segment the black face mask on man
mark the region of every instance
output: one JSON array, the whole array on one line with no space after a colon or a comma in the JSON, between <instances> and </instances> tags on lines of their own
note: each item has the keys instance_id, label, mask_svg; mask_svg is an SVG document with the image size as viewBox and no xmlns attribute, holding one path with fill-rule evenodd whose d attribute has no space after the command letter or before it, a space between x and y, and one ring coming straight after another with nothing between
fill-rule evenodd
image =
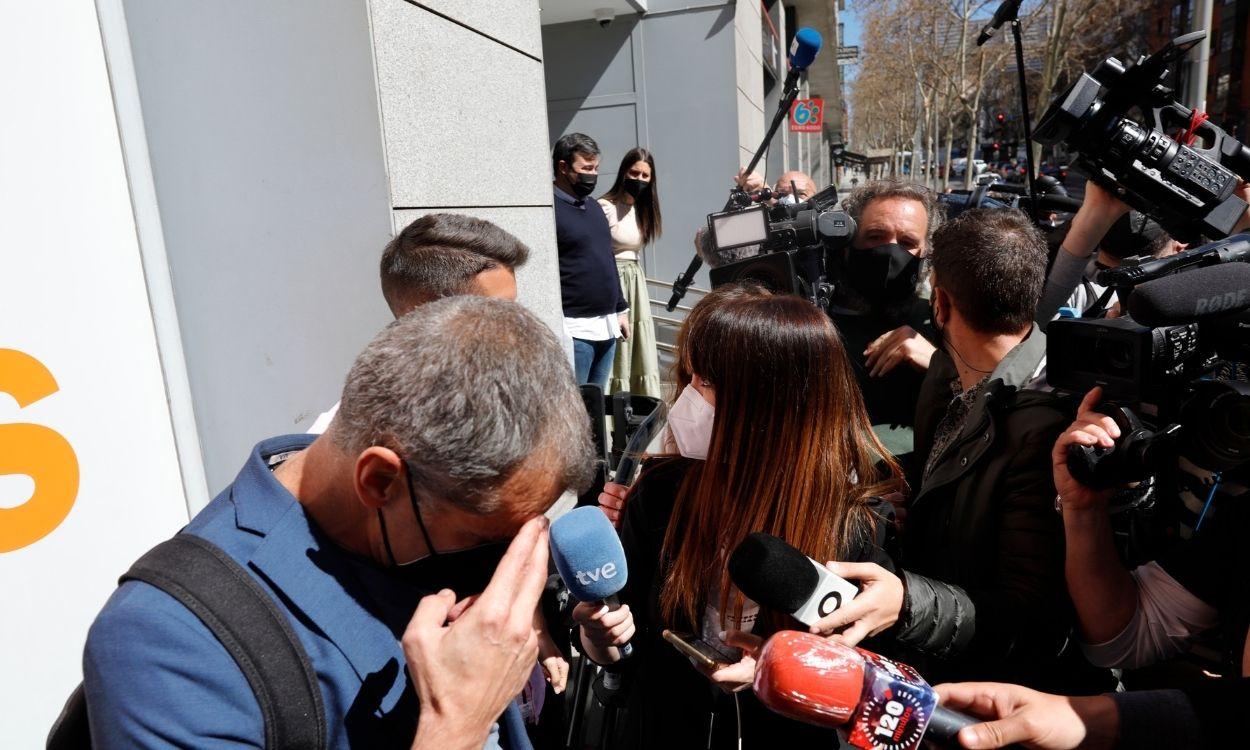
<instances>
[{"instance_id":1,"label":"black face mask on man","mask_svg":"<svg viewBox=\"0 0 1250 750\"><path fill-rule=\"evenodd\" d=\"M639 179L627 178L622 181L622 187L625 193L636 199L646 193L649 190L650 182Z\"/></svg>"},{"instance_id":2,"label":"black face mask on man","mask_svg":"<svg viewBox=\"0 0 1250 750\"><path fill-rule=\"evenodd\" d=\"M918 278L921 262L919 258L897 244L887 244L866 249L851 247L844 251L844 271L849 285L874 304L882 304L897 301L906 297L914 292Z\"/></svg>"},{"instance_id":3,"label":"black face mask on man","mask_svg":"<svg viewBox=\"0 0 1250 750\"><path fill-rule=\"evenodd\" d=\"M569 175L572 185L572 190L574 195L579 198L584 198L590 195L594 190L597 184L597 174L574 172L570 170Z\"/></svg>"},{"instance_id":4,"label":"black face mask on man","mask_svg":"<svg viewBox=\"0 0 1250 750\"><path fill-rule=\"evenodd\" d=\"M417 560L401 564L397 562L388 535L385 520L379 508L378 515L385 548L391 563L389 572L396 577L420 589L435 591L445 588L451 589L460 598L481 593L489 583L499 563L510 545L510 540L488 543L469 548L447 552L436 551L423 520L413 484L411 469L405 464L405 473L411 504L429 554Z\"/></svg>"}]
</instances>

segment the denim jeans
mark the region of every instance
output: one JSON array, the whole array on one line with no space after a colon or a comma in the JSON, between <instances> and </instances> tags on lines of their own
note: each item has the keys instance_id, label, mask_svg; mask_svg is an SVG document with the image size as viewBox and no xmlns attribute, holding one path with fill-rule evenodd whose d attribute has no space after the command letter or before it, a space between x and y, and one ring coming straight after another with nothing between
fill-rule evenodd
<instances>
[{"instance_id":1,"label":"denim jeans","mask_svg":"<svg viewBox=\"0 0 1250 750\"><path fill-rule=\"evenodd\" d=\"M605 389L612 369L617 340L611 339L600 341L592 341L573 338L575 375L579 384L594 383Z\"/></svg>"}]
</instances>

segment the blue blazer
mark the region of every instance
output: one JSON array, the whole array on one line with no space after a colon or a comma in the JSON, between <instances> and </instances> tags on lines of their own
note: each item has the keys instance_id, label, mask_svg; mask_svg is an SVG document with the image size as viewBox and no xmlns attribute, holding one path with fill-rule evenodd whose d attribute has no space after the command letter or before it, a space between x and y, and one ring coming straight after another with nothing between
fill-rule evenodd
<instances>
[{"instance_id":1,"label":"blue blazer","mask_svg":"<svg viewBox=\"0 0 1250 750\"><path fill-rule=\"evenodd\" d=\"M421 594L364 559L351 555L329 541L304 514L302 506L274 477L269 467L270 457L307 447L316 436L292 435L269 439L257 445L236 480L191 521L186 530L218 545L249 571L285 610L316 671L325 704L329 748L409 748L416 730L418 705L399 640ZM263 721L253 692L231 656L196 616L170 596L146 583L130 581L117 588L90 628L84 658L84 675L93 743L96 748L155 748L264 747ZM515 702L502 714L485 747L531 750Z\"/></svg>"}]
</instances>

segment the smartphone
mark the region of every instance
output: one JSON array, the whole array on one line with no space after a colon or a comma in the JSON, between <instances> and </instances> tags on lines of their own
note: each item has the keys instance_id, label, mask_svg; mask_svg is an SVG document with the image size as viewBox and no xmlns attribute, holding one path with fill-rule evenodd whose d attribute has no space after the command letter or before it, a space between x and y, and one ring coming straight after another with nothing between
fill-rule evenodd
<instances>
[{"instance_id":1,"label":"smartphone","mask_svg":"<svg viewBox=\"0 0 1250 750\"><path fill-rule=\"evenodd\" d=\"M666 629L662 631L662 637L684 655L691 659L697 666L707 670L714 670L739 661L730 655L692 634L686 633L677 633Z\"/></svg>"}]
</instances>

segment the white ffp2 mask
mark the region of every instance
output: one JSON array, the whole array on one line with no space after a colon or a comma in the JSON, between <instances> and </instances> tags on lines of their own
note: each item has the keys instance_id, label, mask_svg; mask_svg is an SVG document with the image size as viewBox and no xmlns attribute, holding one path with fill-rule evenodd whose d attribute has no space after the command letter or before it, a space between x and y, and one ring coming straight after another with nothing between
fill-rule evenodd
<instances>
[{"instance_id":1,"label":"white ffp2 mask","mask_svg":"<svg viewBox=\"0 0 1250 750\"><path fill-rule=\"evenodd\" d=\"M682 456L693 459L706 460L711 438L714 419L714 408L691 383L685 387L669 411L668 418L668 427Z\"/></svg>"}]
</instances>

